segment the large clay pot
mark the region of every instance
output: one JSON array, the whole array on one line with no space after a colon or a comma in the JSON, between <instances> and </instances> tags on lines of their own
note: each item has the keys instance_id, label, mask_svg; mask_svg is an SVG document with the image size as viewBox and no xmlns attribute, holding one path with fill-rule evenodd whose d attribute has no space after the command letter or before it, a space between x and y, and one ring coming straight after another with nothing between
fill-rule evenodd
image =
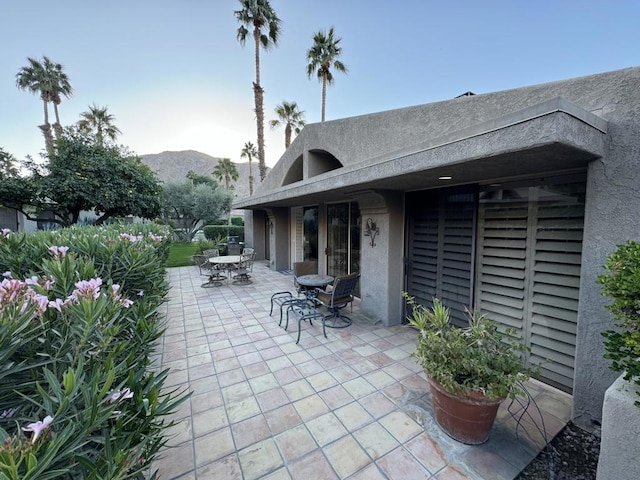
<instances>
[{"instance_id":1,"label":"large clay pot","mask_svg":"<svg viewBox=\"0 0 640 480\"><path fill-rule=\"evenodd\" d=\"M475 445L484 443L488 438L497 414L499 406L504 399L489 399L481 392L474 392L470 395L455 395L445 391L435 380L429 379L435 420L446 434L458 441L467 444Z\"/></svg>"}]
</instances>

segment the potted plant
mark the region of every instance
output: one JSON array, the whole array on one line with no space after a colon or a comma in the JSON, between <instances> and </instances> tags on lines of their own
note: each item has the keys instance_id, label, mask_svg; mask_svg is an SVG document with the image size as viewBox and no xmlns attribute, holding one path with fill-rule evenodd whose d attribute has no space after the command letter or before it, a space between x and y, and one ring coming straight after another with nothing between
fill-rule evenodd
<instances>
[{"instance_id":1,"label":"potted plant","mask_svg":"<svg viewBox=\"0 0 640 480\"><path fill-rule=\"evenodd\" d=\"M611 297L614 301L605 307L612 313L617 329L610 329L602 333L605 338L605 358L611 360L610 368L614 371L623 373L624 379L635 384L639 396L640 394L640 351L640 242L630 240L626 243L618 246L616 250L609 256L604 268L608 271L598 277L598 281L602 286L603 295ZM640 408L640 399L634 403Z\"/></svg>"},{"instance_id":2,"label":"potted plant","mask_svg":"<svg viewBox=\"0 0 640 480\"><path fill-rule=\"evenodd\" d=\"M445 432L454 439L467 444L480 444L486 441L495 419L499 405L508 396L512 398L522 391L521 382L529 378L531 372L523 366L523 354L527 349L512 329L499 330L498 324L477 312L466 312L470 324L464 328L458 328L451 323L449 309L438 299L434 299L431 310L419 304L405 292L404 296L410 309L409 324L418 330L418 341L417 348L413 355L424 369L429 380L435 420Z\"/></svg>"}]
</instances>

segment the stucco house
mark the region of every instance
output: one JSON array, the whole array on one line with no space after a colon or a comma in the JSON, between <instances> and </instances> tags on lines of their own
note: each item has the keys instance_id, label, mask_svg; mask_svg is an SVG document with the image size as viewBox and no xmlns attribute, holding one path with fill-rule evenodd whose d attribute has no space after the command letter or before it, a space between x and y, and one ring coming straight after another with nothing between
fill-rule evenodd
<instances>
[{"instance_id":1,"label":"stucco house","mask_svg":"<svg viewBox=\"0 0 640 480\"><path fill-rule=\"evenodd\" d=\"M464 321L463 307L476 308L503 324L517 328L531 348L529 362L542 363L542 380L573 394L573 420L585 426L600 420L604 392L617 376L608 369L600 333L613 325L596 280L608 255L622 242L640 238L640 68L628 69L482 95L465 95L445 101L307 125L252 195L235 203L234 208L246 209L246 241L277 270L290 269L294 261L318 258L320 271L334 275L361 272L360 293L362 312L373 321L389 327L404 321L403 289L426 305L436 296L451 308L455 321Z\"/></svg>"}]
</instances>

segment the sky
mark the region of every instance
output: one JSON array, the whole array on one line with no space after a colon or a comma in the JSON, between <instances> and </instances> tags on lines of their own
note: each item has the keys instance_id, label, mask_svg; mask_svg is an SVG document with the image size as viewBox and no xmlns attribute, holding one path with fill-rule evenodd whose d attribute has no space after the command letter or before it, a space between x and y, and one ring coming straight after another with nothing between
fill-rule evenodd
<instances>
[{"instance_id":1,"label":"sky","mask_svg":"<svg viewBox=\"0 0 640 480\"><path fill-rule=\"evenodd\" d=\"M333 27L343 49L340 59L348 67L348 74L334 73L334 83L327 91L326 121L450 99L467 91L479 94L582 76L640 65L640 3L636 0L482 0L270 0L281 21L279 46L261 54L261 83L265 93L266 164L273 167L284 151L284 128L271 129L268 122L276 117L273 109L284 101L296 101L308 124L321 121L321 85L316 77L306 77L307 54L314 32ZM0 146L18 159L39 158L45 143L38 127L43 121L43 106L38 96L17 89L14 77L30 56L40 59L44 55L63 65L75 92L59 106L62 125L72 125L91 104L107 106L122 134L117 141L140 155L190 149L240 162L240 152L246 141L257 143L252 84L255 74L253 43L241 46L236 37L239 24L233 13L241 7L237 0L59 0L0 0Z\"/></svg>"}]
</instances>

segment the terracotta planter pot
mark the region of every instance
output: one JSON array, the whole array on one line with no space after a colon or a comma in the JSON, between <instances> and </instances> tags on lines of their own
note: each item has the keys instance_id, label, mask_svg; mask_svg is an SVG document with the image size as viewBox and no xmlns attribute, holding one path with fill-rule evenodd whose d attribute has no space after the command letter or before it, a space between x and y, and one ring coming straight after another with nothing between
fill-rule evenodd
<instances>
[{"instance_id":1,"label":"terracotta planter pot","mask_svg":"<svg viewBox=\"0 0 640 480\"><path fill-rule=\"evenodd\" d=\"M457 441L467 444L475 445L484 443L487 439L494 423L500 403L505 399L490 399L480 392L475 392L470 395L455 395L445 391L435 380L429 379L435 420L445 433Z\"/></svg>"}]
</instances>

